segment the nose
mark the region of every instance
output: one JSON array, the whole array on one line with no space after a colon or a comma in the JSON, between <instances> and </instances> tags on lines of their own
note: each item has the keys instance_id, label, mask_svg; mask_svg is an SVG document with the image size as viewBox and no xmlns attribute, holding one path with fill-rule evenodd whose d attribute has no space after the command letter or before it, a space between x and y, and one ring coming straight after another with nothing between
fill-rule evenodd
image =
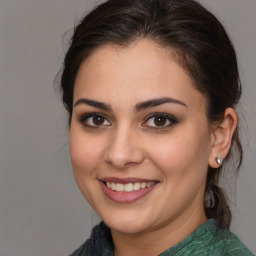
<instances>
[{"instance_id":1,"label":"nose","mask_svg":"<svg viewBox=\"0 0 256 256\"><path fill-rule=\"evenodd\" d=\"M112 135L109 139L109 142L105 152L105 161L109 164L118 169L124 169L132 165L136 165L142 163L144 159L144 153L142 148L140 144L139 134L138 134L127 127L123 126L115 130Z\"/></svg>"}]
</instances>

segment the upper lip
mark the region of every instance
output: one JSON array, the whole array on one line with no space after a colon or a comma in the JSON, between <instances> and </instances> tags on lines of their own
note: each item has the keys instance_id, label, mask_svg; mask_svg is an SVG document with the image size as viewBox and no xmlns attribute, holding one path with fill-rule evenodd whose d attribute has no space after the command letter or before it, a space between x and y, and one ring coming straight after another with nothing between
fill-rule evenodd
<instances>
[{"instance_id":1,"label":"upper lip","mask_svg":"<svg viewBox=\"0 0 256 256\"><path fill-rule=\"evenodd\" d=\"M104 182L110 182L124 184L130 183L134 183L138 182L140 183L145 182L145 183L149 182L153 182L155 183L159 181L156 180L148 179L132 177L123 178L113 177L101 177L103 178L99 178L98 180Z\"/></svg>"}]
</instances>

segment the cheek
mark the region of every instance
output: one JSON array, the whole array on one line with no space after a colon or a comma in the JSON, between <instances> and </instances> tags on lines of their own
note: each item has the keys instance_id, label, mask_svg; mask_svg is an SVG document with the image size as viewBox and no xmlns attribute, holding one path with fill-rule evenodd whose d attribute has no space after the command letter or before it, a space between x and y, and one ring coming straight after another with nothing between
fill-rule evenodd
<instances>
[{"instance_id":1,"label":"cheek","mask_svg":"<svg viewBox=\"0 0 256 256\"><path fill-rule=\"evenodd\" d=\"M190 128L185 130L174 136L167 136L161 140L157 141L156 142L154 147L151 146L150 155L153 161L158 167L161 170L167 175L176 175L180 176L189 175L194 175L198 173L206 173L208 164L208 159L210 151L209 142L209 135L207 130L197 131ZM187 171L190 170L190 173Z\"/></svg>"},{"instance_id":2,"label":"cheek","mask_svg":"<svg viewBox=\"0 0 256 256\"><path fill-rule=\"evenodd\" d=\"M71 126L70 132L69 143L69 147L72 165L75 179L78 186L81 192L86 199L93 208L95 208L93 197L93 195L97 194L98 189L97 185L98 185L96 174L96 169L100 160L101 156L100 149L96 141L90 137L86 136L80 129L72 128Z\"/></svg>"},{"instance_id":3,"label":"cheek","mask_svg":"<svg viewBox=\"0 0 256 256\"><path fill-rule=\"evenodd\" d=\"M208 166L209 145L207 142L208 135L202 131L202 133L195 132L189 133L194 130L190 130L190 132L186 134L185 132L174 136L170 136L154 144L157 146L151 148L150 154L151 160L161 173L163 181L163 186L166 192L166 200L163 200L163 203L169 202L170 207L175 207L177 211L182 212L189 205L193 202L197 201L197 206L201 207L203 199Z\"/></svg>"},{"instance_id":4,"label":"cheek","mask_svg":"<svg viewBox=\"0 0 256 256\"><path fill-rule=\"evenodd\" d=\"M95 168L96 163L98 162L101 154L100 145L101 144L96 143L93 139L89 137L84 135L83 133L78 130L80 129L71 128L70 132L69 143L69 147L71 159L72 164L75 176L79 175L80 176L86 176L91 174Z\"/></svg>"}]
</instances>

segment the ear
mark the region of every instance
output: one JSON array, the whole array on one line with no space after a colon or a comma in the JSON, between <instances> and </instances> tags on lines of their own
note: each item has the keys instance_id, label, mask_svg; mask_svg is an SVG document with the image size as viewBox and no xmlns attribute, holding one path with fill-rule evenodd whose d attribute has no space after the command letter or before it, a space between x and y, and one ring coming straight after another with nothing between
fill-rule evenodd
<instances>
[{"instance_id":1,"label":"ear","mask_svg":"<svg viewBox=\"0 0 256 256\"><path fill-rule=\"evenodd\" d=\"M238 119L235 110L232 108L227 108L224 113L224 117L222 121L219 123L212 126L212 139L211 150L208 162L208 165L213 168L217 168L221 165L216 162L216 157L221 157L219 158L224 159L227 155L230 149L232 140L232 137L237 126Z\"/></svg>"}]
</instances>

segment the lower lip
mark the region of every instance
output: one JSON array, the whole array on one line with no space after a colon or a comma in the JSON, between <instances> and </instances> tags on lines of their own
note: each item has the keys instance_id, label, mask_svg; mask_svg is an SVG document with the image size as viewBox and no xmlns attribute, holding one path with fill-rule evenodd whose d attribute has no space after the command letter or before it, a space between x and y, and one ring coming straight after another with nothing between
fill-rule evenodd
<instances>
[{"instance_id":1,"label":"lower lip","mask_svg":"<svg viewBox=\"0 0 256 256\"><path fill-rule=\"evenodd\" d=\"M115 202L122 203L126 203L133 202L140 199L144 197L152 191L155 187L157 183L147 188L142 189L134 191L128 192L121 192L115 191L109 188L102 182L100 182L101 186L102 189L105 195L110 199Z\"/></svg>"}]
</instances>

